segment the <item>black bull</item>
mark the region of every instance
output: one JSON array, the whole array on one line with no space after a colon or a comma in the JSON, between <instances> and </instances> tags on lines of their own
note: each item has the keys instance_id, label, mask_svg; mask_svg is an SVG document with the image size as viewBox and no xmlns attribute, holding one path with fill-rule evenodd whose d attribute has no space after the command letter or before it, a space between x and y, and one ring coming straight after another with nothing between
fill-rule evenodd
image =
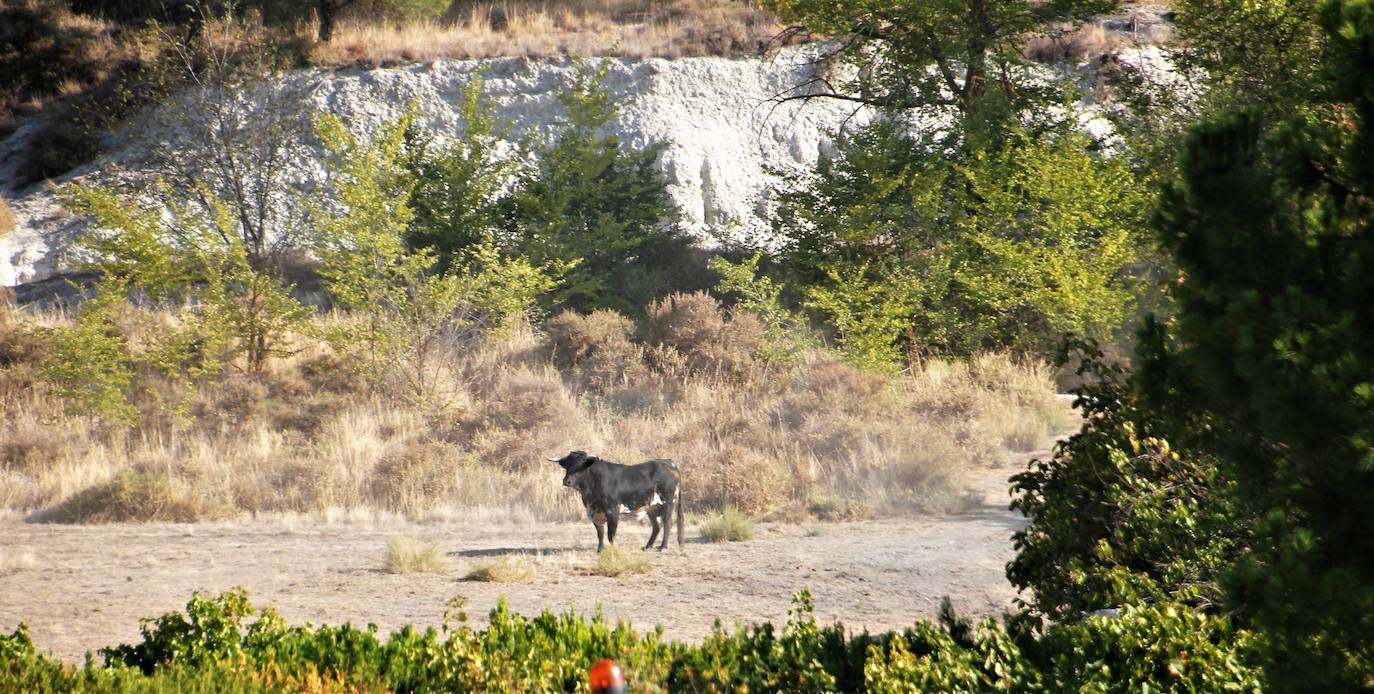
<instances>
[{"instance_id":1,"label":"black bull","mask_svg":"<svg viewBox=\"0 0 1374 694\"><path fill-rule=\"evenodd\" d=\"M683 527L683 513L681 501L681 477L679 469L670 460L660 459L629 466L609 462L581 451L573 452L556 461L565 471L563 484L578 491L588 515L596 527L599 552L607 540L614 544L620 515L646 513L652 525L652 532L644 549L651 547L659 534L661 520L663 534L659 550L667 549L672 511L676 507L678 544L682 545Z\"/></svg>"}]
</instances>

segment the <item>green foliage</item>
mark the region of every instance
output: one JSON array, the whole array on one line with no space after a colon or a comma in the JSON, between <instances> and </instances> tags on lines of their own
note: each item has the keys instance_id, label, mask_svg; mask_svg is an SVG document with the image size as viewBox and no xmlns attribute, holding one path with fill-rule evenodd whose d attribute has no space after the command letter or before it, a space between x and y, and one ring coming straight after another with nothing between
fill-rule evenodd
<instances>
[{"instance_id":1,"label":"green foliage","mask_svg":"<svg viewBox=\"0 0 1374 694\"><path fill-rule=\"evenodd\" d=\"M877 370L896 370L903 361L899 341L910 329L912 318L924 296L924 286L915 273L895 263L884 263L871 272L868 262L853 268L833 268L827 271L829 283L807 287L807 306L818 311L835 330L843 353L857 366Z\"/></svg>"},{"instance_id":2,"label":"green foliage","mask_svg":"<svg viewBox=\"0 0 1374 694\"><path fill-rule=\"evenodd\" d=\"M1112 6L1104 0L1064 0L1048 3L1019 0L771 0L763 4L787 23L798 23L815 32L838 38L827 58L853 68L850 78L833 83L820 77L813 85L825 96L833 91L896 114L913 110L932 115L955 115L943 143L969 151L999 146L1010 124L1048 117L1045 106L1060 100L1057 93L1025 78L1023 48L1031 38L1109 12Z\"/></svg>"},{"instance_id":3,"label":"green foliage","mask_svg":"<svg viewBox=\"0 0 1374 694\"><path fill-rule=\"evenodd\" d=\"M896 365L903 352L967 355L992 348L1049 353L1066 331L1106 340L1116 336L1131 314L1136 294L1129 271L1141 256L1141 224L1150 202L1148 178L1133 174L1122 161L1093 154L1090 142L1072 132L1016 137L1007 146L977 153L964 162L916 155L928 149L890 121L842 138L837 159L821 163L813 177L784 192L774 220L781 264L858 364Z\"/></svg>"},{"instance_id":4,"label":"green foliage","mask_svg":"<svg viewBox=\"0 0 1374 694\"><path fill-rule=\"evenodd\" d=\"M0 638L0 688L32 692L133 691L582 691L590 664L605 657L617 659L634 689L681 691L1059 692L1064 691L1259 691L1256 671L1248 664L1255 644L1252 634L1234 630L1225 619L1167 605L1126 609L1119 619L1091 618L1079 624L1035 627L1024 620L968 624L946 607L938 623L921 622L903 632L849 635L841 625L818 626L809 593L798 593L781 632L769 624L740 627L729 634L718 627L699 644L665 643L658 631L639 634L626 624L609 625L601 618L544 612L532 619L511 614L502 600L490 614L490 626L478 631L466 626L460 598L453 601L442 632L403 627L383 642L372 627L289 627L272 609L263 610L256 619L242 591L234 590L215 598L193 596L185 611L144 622L142 642L103 650L108 665L73 668L36 654L24 626Z\"/></svg>"},{"instance_id":5,"label":"green foliage","mask_svg":"<svg viewBox=\"0 0 1374 694\"><path fill-rule=\"evenodd\" d=\"M677 227L677 212L666 192L666 182L654 164L664 145L659 142L638 150L626 149L615 135L601 134L617 114L615 103L600 85L608 66L582 69L571 87L558 97L567 115L556 136L533 147L536 164L518 175L515 189L504 203L509 253L527 258L536 265L551 263L578 264L565 275L565 284L556 296L561 305L583 309L610 308L626 313L636 312L681 281L672 274L689 254L690 244Z\"/></svg>"},{"instance_id":6,"label":"green foliage","mask_svg":"<svg viewBox=\"0 0 1374 694\"><path fill-rule=\"evenodd\" d=\"M481 98L482 80L480 72L466 87L458 111L464 128L457 142L437 150L427 146L430 135L414 125L407 134L407 146L412 152L406 163L415 179L411 202L414 212L409 231L411 241L415 246L431 248L439 256L439 268L447 268L464 248L498 239L501 225L501 199L518 170L519 156L502 155L495 146L508 129L498 127L493 118L489 102Z\"/></svg>"},{"instance_id":7,"label":"green foliage","mask_svg":"<svg viewBox=\"0 0 1374 694\"><path fill-rule=\"evenodd\" d=\"M96 229L81 241L94 258L89 266L103 275L98 293L167 305L182 305L186 329L195 335L194 339L153 341L165 345L192 343L199 346L193 355L164 355L161 361L189 367L184 373L203 376L222 367L227 359L243 356L249 371L261 371L269 358L285 353L289 349L282 344L307 315L307 310L296 301L283 281L256 263L242 239L234 230L236 223L228 206L217 202L204 214L171 204L168 221L154 211L138 210L109 191L69 183L60 189L64 206L74 213L90 217Z\"/></svg>"},{"instance_id":8,"label":"green foliage","mask_svg":"<svg viewBox=\"0 0 1374 694\"><path fill-rule=\"evenodd\" d=\"M1057 445L1052 459L1032 461L1027 471L1012 477L1013 507L1025 514L1030 524L1014 535L1017 554L1007 567L1008 578L1027 595L1028 606L1052 619L1074 621L1083 613L1126 605L1177 603L1211 611L1226 609L1220 579L1252 542L1248 518L1232 501L1233 485L1224 477L1216 459L1203 452L1175 448L1165 436L1179 427L1142 400L1136 381L1128 379L1119 367L1105 364L1093 344L1082 345L1078 375L1092 380L1076 390L1076 404L1085 419L1081 431ZM1182 441L1196 440L1196 430L1181 434Z\"/></svg>"},{"instance_id":9,"label":"green foliage","mask_svg":"<svg viewBox=\"0 0 1374 694\"><path fill-rule=\"evenodd\" d=\"M319 224L316 245L320 259L319 271L337 306L361 317L362 327L344 323L326 334L338 347L361 355L364 369L375 383L401 382L409 394L422 400L433 394L438 341L460 330L483 326L497 331L530 311L536 297L554 288L553 268L536 266L522 258L503 259L491 241L482 241L455 254L448 271L436 272L437 257L428 247L412 251L406 244L406 231L413 216L410 206L412 178L404 167L407 139L415 114L413 110L383 127L371 142L361 145L337 117L321 116L317 130L327 152L331 153L332 188L336 209Z\"/></svg>"},{"instance_id":10,"label":"green foliage","mask_svg":"<svg viewBox=\"0 0 1374 694\"><path fill-rule=\"evenodd\" d=\"M1261 691L1258 673L1248 662L1256 643L1251 633L1235 631L1225 619L1166 604L1158 606L1126 608L1118 618L1093 617L1076 624L1051 625L1037 638L1023 623L986 620L975 626L957 620L946 610L939 627L924 622L883 645L874 645L864 671L868 692L943 691L947 692L1182 691L1186 692Z\"/></svg>"},{"instance_id":11,"label":"green foliage","mask_svg":"<svg viewBox=\"0 0 1374 694\"><path fill-rule=\"evenodd\" d=\"M787 307L782 299L783 285L760 273L759 264L763 257L762 253L757 253L735 264L722 256L708 259L707 268L722 277L715 289L719 292L738 296L734 309L752 313L764 327L765 346L760 356L770 363L792 363L800 359L802 351L813 344L805 318Z\"/></svg>"},{"instance_id":12,"label":"green foliage","mask_svg":"<svg viewBox=\"0 0 1374 694\"><path fill-rule=\"evenodd\" d=\"M1163 194L1156 219L1163 239L1174 254L1184 277L1175 289L1179 309L1174 344L1150 366L1170 388L1162 395L1176 412L1205 418L1211 436L1203 442L1237 481L1238 500L1261 518L1254 552L1238 565L1231 588L1237 607L1252 615L1268 643L1267 677L1280 689L1346 691L1369 686L1374 674L1374 525L1361 508L1374 492L1374 332L1369 298L1374 292L1374 83L1365 78L1374 67L1374 7L1366 0L1330 0L1318 13L1329 44L1322 73L1330 103L1317 102L1283 124L1267 128L1263 116L1250 110L1225 114L1193 128L1183 148L1179 178Z\"/></svg>"},{"instance_id":13,"label":"green foliage","mask_svg":"<svg viewBox=\"0 0 1374 694\"><path fill-rule=\"evenodd\" d=\"M1313 102L1322 88L1321 65L1322 32L1316 20L1316 13L1321 4L1299 0L1267 0L1263 2L1238 3L1221 0L1181 0L1172 7L1176 12L1176 25L1182 41L1177 59L1180 69L1198 71L1205 86L1203 110L1212 113L1241 106L1264 107L1279 117L1291 112L1293 108Z\"/></svg>"},{"instance_id":14,"label":"green foliage","mask_svg":"<svg viewBox=\"0 0 1374 694\"><path fill-rule=\"evenodd\" d=\"M129 424L136 420L138 412L128 399L134 375L133 360L126 350L126 340L114 328L111 321L117 297L105 292L87 302L69 326L52 329L48 335L50 347L42 362L42 371L46 380L55 385L71 413L96 415L110 422Z\"/></svg>"}]
</instances>

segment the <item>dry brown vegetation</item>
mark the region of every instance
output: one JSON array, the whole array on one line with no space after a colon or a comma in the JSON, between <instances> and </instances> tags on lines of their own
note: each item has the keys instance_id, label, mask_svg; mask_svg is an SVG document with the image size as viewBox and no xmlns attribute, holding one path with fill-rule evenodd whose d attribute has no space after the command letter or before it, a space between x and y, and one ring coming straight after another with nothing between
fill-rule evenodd
<instances>
[{"instance_id":1,"label":"dry brown vegetation","mask_svg":"<svg viewBox=\"0 0 1374 694\"><path fill-rule=\"evenodd\" d=\"M554 1L505 0L455 4L443 20L399 24L356 20L339 25L331 42L314 45L310 61L320 66L369 65L432 60L437 58L540 57L579 55L638 57L666 57L757 54L782 30L777 22L750 0L576 0Z\"/></svg>"},{"instance_id":2,"label":"dry brown vegetation","mask_svg":"<svg viewBox=\"0 0 1374 694\"><path fill-rule=\"evenodd\" d=\"M652 563L646 554L638 550L626 549L613 544L607 546L590 560L586 570L589 574L614 578L648 573L652 568Z\"/></svg>"},{"instance_id":3,"label":"dry brown vegetation","mask_svg":"<svg viewBox=\"0 0 1374 694\"><path fill-rule=\"evenodd\" d=\"M527 563L513 559L509 556L502 556L490 561L479 563L472 568L463 578L468 581L507 583L521 583L531 581L534 576L534 571Z\"/></svg>"},{"instance_id":4,"label":"dry brown vegetation","mask_svg":"<svg viewBox=\"0 0 1374 694\"><path fill-rule=\"evenodd\" d=\"M260 376L231 371L187 390L147 375L130 394L140 418L129 428L71 414L43 376L44 326L66 321L60 313L33 315L6 308L0 315L0 506L52 521L195 520L234 514L372 509L420 519L474 513L531 513L540 518L571 519L582 513L575 495L560 487L558 468L543 459L581 448L622 463L671 456L686 471L684 494L689 510L735 507L754 517L849 516L944 508L956 502L962 472L1041 445L1065 423L1048 368L991 353L966 362L929 361L897 377L861 371L824 350L813 351L800 363L776 366L756 358L762 338L752 317L730 318L711 297L703 294L672 297L639 326L616 314L560 315L548 321L547 335L525 327L449 353L446 397L420 404L370 391L323 342L297 335L292 357L277 360ZM119 322L132 344L146 319Z\"/></svg>"},{"instance_id":5,"label":"dry brown vegetation","mask_svg":"<svg viewBox=\"0 0 1374 694\"><path fill-rule=\"evenodd\" d=\"M2 195L0 195L0 237L4 237L14 230L16 223L16 219L13 211L9 204L8 200Z\"/></svg>"},{"instance_id":6,"label":"dry brown vegetation","mask_svg":"<svg viewBox=\"0 0 1374 694\"><path fill-rule=\"evenodd\" d=\"M429 573L442 573L448 570L449 562L439 542L422 542L410 536L395 536L388 539L384 570L394 574Z\"/></svg>"}]
</instances>

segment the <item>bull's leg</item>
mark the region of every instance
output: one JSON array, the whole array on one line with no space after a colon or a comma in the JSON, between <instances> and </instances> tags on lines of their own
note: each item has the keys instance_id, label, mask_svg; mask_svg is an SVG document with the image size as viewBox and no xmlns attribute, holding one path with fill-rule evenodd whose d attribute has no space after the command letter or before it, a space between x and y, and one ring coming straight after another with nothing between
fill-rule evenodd
<instances>
[{"instance_id":1,"label":"bull's leg","mask_svg":"<svg viewBox=\"0 0 1374 694\"><path fill-rule=\"evenodd\" d=\"M602 514L598 514L592 518L597 533L598 543L597 551L601 552L604 546L604 536L605 532L604 528L605 518Z\"/></svg>"},{"instance_id":2,"label":"bull's leg","mask_svg":"<svg viewBox=\"0 0 1374 694\"><path fill-rule=\"evenodd\" d=\"M618 525L618 510L613 510L606 514L607 534L607 539L610 544L614 544Z\"/></svg>"},{"instance_id":3,"label":"bull's leg","mask_svg":"<svg viewBox=\"0 0 1374 694\"><path fill-rule=\"evenodd\" d=\"M664 501L661 508L664 529L661 543L658 549L662 551L667 547L669 539L673 506L673 495L669 495Z\"/></svg>"},{"instance_id":4,"label":"bull's leg","mask_svg":"<svg viewBox=\"0 0 1374 694\"><path fill-rule=\"evenodd\" d=\"M651 534L646 544L643 549L647 550L653 545L656 537L658 536L660 529L658 518L657 511L651 509L647 514L650 521L652 529Z\"/></svg>"}]
</instances>

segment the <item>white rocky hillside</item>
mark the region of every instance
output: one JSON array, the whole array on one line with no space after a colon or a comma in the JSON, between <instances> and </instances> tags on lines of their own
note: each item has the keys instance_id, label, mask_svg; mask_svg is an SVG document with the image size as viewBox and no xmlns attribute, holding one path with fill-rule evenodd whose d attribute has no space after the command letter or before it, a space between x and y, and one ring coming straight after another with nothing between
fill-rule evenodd
<instances>
[{"instance_id":1,"label":"white rocky hillside","mask_svg":"<svg viewBox=\"0 0 1374 694\"><path fill-rule=\"evenodd\" d=\"M733 233L757 227L773 177L767 170L796 171L813 164L830 141L828 135L847 121L855 125L867 119L850 104L827 99L776 105L769 98L805 81L809 68L803 51L792 49L766 59L687 58L675 59L612 59L604 85L620 103L620 115L612 127L625 144L638 147L657 140L669 143L658 162L669 183L669 190L690 230L705 240L712 232ZM515 132L550 128L561 111L557 98L577 69L571 62L512 58L481 61L444 60L395 68L303 73L294 79L307 81L311 109L335 114L361 132L369 132L415 99L433 131L442 136L462 128L458 111L465 87L483 67L484 93L493 99L497 117L515 125ZM0 285L7 286L44 279L63 268L62 250L81 226L58 206L48 184L8 193L19 223L15 231L0 240ZM73 174L82 180L111 183L113 174L125 177L136 174L141 154L125 146ZM22 128L0 145L0 177L12 166L5 156L17 150L27 132ZM319 162L301 162L302 166L317 167Z\"/></svg>"},{"instance_id":2,"label":"white rocky hillside","mask_svg":"<svg viewBox=\"0 0 1374 694\"><path fill-rule=\"evenodd\" d=\"M773 99L810 78L809 48L793 46L767 58L610 59L605 87L619 101L620 115L611 127L629 146L640 146L656 140L668 143L658 162L688 230L707 243L720 236L735 237L761 229L777 179L809 169L831 147L831 134L841 127L863 125L870 115L846 101L823 99L779 103ZM508 58L477 61L444 60L392 68L300 72L291 78L308 96L310 110L334 113L365 134L416 100L431 130L441 137L456 134L461 126L459 111L465 88L480 70L485 94L492 99L498 119L514 125L513 135L552 127L561 110L556 98L578 69L571 61ZM12 191L13 169L31 124L0 141L0 192L9 198L18 222L15 231L0 239L0 287L48 279L69 265L64 250L83 226L57 205L50 182ZM109 154L65 177L115 186L137 179L144 153L131 144L139 138L114 138ZM299 164L302 171L320 171L320 159L306 157ZM1159 49L1148 48L1134 55L1159 63ZM132 132L160 120L155 116L130 126ZM1067 72L1085 78L1083 68Z\"/></svg>"}]
</instances>

